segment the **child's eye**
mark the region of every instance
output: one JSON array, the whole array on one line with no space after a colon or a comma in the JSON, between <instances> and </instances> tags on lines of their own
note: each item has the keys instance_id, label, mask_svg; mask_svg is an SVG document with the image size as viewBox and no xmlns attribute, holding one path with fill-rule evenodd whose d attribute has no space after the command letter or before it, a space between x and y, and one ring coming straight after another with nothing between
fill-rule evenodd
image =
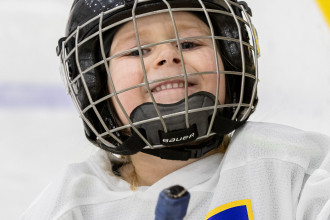
<instances>
[{"instance_id":1,"label":"child's eye","mask_svg":"<svg viewBox=\"0 0 330 220\"><path fill-rule=\"evenodd\" d=\"M199 46L199 45L193 42L183 42L179 45L182 47L180 48L184 50L187 49L192 49L198 46Z\"/></svg>"},{"instance_id":2,"label":"child's eye","mask_svg":"<svg viewBox=\"0 0 330 220\"><path fill-rule=\"evenodd\" d=\"M130 53L125 56L139 56L139 51L137 50L135 50ZM142 53L142 55L146 55L150 50L151 49L141 49Z\"/></svg>"}]
</instances>

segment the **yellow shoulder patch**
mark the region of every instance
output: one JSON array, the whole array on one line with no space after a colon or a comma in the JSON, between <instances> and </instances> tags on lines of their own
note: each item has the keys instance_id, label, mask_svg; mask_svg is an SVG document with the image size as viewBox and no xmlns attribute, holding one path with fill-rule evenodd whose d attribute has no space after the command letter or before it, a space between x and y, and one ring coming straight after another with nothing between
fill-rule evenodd
<instances>
[{"instance_id":1,"label":"yellow shoulder patch","mask_svg":"<svg viewBox=\"0 0 330 220\"><path fill-rule=\"evenodd\" d=\"M330 27L330 0L316 0L325 18L327 22L329 27Z\"/></svg>"},{"instance_id":2,"label":"yellow shoulder patch","mask_svg":"<svg viewBox=\"0 0 330 220\"><path fill-rule=\"evenodd\" d=\"M253 216L251 200L247 199L245 200L241 200L228 203L220 206L210 211L206 216L204 220L224 220L228 219L233 220L253 220Z\"/></svg>"}]
</instances>

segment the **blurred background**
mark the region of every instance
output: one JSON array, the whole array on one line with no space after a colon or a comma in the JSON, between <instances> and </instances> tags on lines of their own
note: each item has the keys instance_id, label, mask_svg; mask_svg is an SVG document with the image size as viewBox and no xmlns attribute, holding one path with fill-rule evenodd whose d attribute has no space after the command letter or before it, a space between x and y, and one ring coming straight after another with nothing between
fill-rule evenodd
<instances>
[{"instance_id":1,"label":"blurred background","mask_svg":"<svg viewBox=\"0 0 330 220\"><path fill-rule=\"evenodd\" d=\"M58 39L63 36L72 0L0 0L0 111L0 202L1 208L0 219L18 219L20 215L46 186L67 164L82 161L97 150L85 140L82 124L70 99L65 93L58 70L59 62L55 52ZM253 11L253 21L258 31L261 50L260 66L259 103L257 110L250 120L284 124L302 129L330 135L330 29L320 8L315 0L279 0L275 1L263 0L246 0Z\"/></svg>"}]
</instances>

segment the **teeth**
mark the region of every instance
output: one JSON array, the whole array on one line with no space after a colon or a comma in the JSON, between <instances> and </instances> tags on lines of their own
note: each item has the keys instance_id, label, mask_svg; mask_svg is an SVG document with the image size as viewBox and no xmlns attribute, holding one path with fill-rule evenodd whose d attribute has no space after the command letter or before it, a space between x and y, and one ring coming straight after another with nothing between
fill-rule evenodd
<instances>
[{"instance_id":1,"label":"teeth","mask_svg":"<svg viewBox=\"0 0 330 220\"><path fill-rule=\"evenodd\" d=\"M163 90L175 88L182 88L184 87L184 83L182 82L178 83L169 83L165 85L164 84L155 88L153 91L158 91L156 92Z\"/></svg>"},{"instance_id":2,"label":"teeth","mask_svg":"<svg viewBox=\"0 0 330 220\"><path fill-rule=\"evenodd\" d=\"M169 89L173 88L172 84L167 84L166 88Z\"/></svg>"}]
</instances>

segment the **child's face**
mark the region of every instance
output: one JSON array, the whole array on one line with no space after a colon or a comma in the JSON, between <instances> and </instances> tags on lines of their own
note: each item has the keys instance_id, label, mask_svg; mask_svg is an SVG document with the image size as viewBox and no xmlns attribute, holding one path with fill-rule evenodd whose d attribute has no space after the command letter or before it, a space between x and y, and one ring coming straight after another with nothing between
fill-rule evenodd
<instances>
[{"instance_id":1,"label":"child's face","mask_svg":"<svg viewBox=\"0 0 330 220\"><path fill-rule=\"evenodd\" d=\"M212 41L211 39L194 39L192 40L186 40L181 42L182 51L186 70L188 75L188 95L201 91L206 91L216 95L217 74L209 74L189 76L189 74L199 72L216 71L216 64ZM144 62L147 76L149 82L159 79L179 75L184 73L178 47L176 42L173 42L142 49ZM139 56L138 51L110 60L110 71L116 90L118 91L135 86L144 82L143 70ZM168 13L164 13L137 19L138 31L140 39L141 45L151 44L170 39L175 39L175 34L171 19ZM185 98L184 81L184 77L173 79L150 84L151 91L157 103L162 103L167 104L176 102ZM194 15L186 12L175 12L174 16L180 38L199 36L210 36L210 29L205 23ZM120 28L114 37L111 47L110 56L114 55L137 46L133 22L128 22ZM124 92L118 95L119 98L128 115L130 115L133 109L139 105L146 102L151 102L151 98L145 86ZM219 99L220 103L224 103L225 97L225 76L221 73L220 82ZM127 125L127 121L118 104L113 97L114 106L122 122ZM219 70L223 72L223 65L220 57L218 54ZM112 93L112 91L109 82L109 88Z\"/></svg>"}]
</instances>

